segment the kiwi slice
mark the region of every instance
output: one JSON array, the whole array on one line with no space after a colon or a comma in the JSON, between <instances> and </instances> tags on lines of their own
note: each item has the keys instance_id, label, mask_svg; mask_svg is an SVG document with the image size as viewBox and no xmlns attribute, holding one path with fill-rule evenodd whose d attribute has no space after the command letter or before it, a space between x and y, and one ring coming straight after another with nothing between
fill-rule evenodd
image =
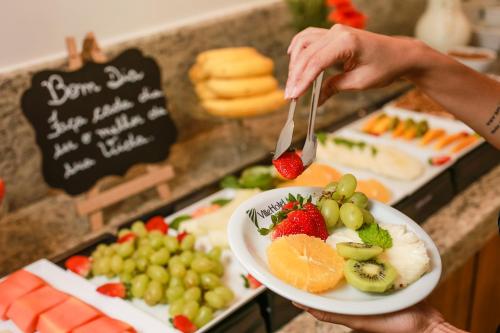
<instances>
[{"instance_id":1,"label":"kiwi slice","mask_svg":"<svg viewBox=\"0 0 500 333\"><path fill-rule=\"evenodd\" d=\"M344 258L358 260L362 261L367 260L373 258L383 252L383 249L379 246L360 243L350 242L341 242L336 245L337 252Z\"/></svg>"},{"instance_id":2,"label":"kiwi slice","mask_svg":"<svg viewBox=\"0 0 500 333\"><path fill-rule=\"evenodd\" d=\"M382 293L388 290L392 287L397 276L397 272L394 267L385 261L372 259L365 261L357 261L353 259L348 259L344 268L344 274L346 279L349 284L358 289L365 292Z\"/></svg>"}]
</instances>

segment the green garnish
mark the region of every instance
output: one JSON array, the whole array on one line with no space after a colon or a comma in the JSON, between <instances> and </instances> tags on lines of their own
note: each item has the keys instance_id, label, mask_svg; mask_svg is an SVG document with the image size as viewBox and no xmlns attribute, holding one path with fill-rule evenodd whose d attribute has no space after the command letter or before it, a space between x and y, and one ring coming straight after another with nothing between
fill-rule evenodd
<instances>
[{"instance_id":1,"label":"green garnish","mask_svg":"<svg viewBox=\"0 0 500 333\"><path fill-rule=\"evenodd\" d=\"M358 228L358 234L362 241L366 244L379 246L385 249L392 247L392 238L388 231L382 228L376 223L367 224L363 225L359 230Z\"/></svg>"},{"instance_id":2,"label":"green garnish","mask_svg":"<svg viewBox=\"0 0 500 333\"><path fill-rule=\"evenodd\" d=\"M212 205L224 206L230 202L232 201L232 199L222 198L218 198L220 199L216 199L211 202Z\"/></svg>"},{"instance_id":3,"label":"green garnish","mask_svg":"<svg viewBox=\"0 0 500 333\"><path fill-rule=\"evenodd\" d=\"M178 230L179 227L182 222L192 219L193 218L189 215L181 215L174 218L174 220L170 223L169 224L169 228L176 230Z\"/></svg>"},{"instance_id":4,"label":"green garnish","mask_svg":"<svg viewBox=\"0 0 500 333\"><path fill-rule=\"evenodd\" d=\"M325 132L320 132L316 133L317 140L322 144L324 145L326 142L328 134Z\"/></svg>"},{"instance_id":5,"label":"green garnish","mask_svg":"<svg viewBox=\"0 0 500 333\"><path fill-rule=\"evenodd\" d=\"M237 177L233 175L231 175L223 178L220 183L220 187L223 188L241 188L241 186Z\"/></svg>"}]
</instances>

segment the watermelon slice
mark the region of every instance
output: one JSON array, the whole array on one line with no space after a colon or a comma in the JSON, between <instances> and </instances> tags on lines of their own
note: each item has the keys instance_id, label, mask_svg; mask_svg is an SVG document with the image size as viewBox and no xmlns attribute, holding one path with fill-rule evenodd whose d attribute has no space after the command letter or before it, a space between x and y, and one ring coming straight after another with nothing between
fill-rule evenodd
<instances>
[{"instance_id":1,"label":"watermelon slice","mask_svg":"<svg viewBox=\"0 0 500 333\"><path fill-rule=\"evenodd\" d=\"M44 286L29 293L21 297L14 301L7 312L7 316L25 333L31 333L35 332L36 325L38 321L39 316L44 312L68 299L69 296L49 286Z\"/></svg>"},{"instance_id":2,"label":"watermelon slice","mask_svg":"<svg viewBox=\"0 0 500 333\"><path fill-rule=\"evenodd\" d=\"M8 319L6 315L11 304L19 298L27 294L32 291L45 285L44 281L36 276L24 270L20 270L13 273L1 282L0 283L0 319L4 320Z\"/></svg>"},{"instance_id":3,"label":"watermelon slice","mask_svg":"<svg viewBox=\"0 0 500 333\"><path fill-rule=\"evenodd\" d=\"M72 333L94 333L98 332L107 333L122 333L129 332L127 333L137 332L133 328L124 322L107 317L102 317L81 326L72 331Z\"/></svg>"},{"instance_id":4,"label":"watermelon slice","mask_svg":"<svg viewBox=\"0 0 500 333\"><path fill-rule=\"evenodd\" d=\"M94 308L75 298L69 297L67 300L40 315L37 326L37 330L41 333L68 333L80 326L101 316L100 312Z\"/></svg>"}]
</instances>

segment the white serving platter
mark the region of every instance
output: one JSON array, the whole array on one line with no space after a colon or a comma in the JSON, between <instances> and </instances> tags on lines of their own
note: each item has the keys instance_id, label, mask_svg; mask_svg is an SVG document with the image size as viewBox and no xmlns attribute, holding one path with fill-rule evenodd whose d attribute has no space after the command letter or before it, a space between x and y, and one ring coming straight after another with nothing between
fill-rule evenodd
<instances>
[{"instance_id":1,"label":"white serving platter","mask_svg":"<svg viewBox=\"0 0 500 333\"><path fill-rule=\"evenodd\" d=\"M359 315L372 315L393 312L409 307L419 302L431 293L438 283L441 273L441 261L438 250L431 239L420 226L403 214L391 207L374 201L371 202L371 211L377 221L382 223L404 225L413 232L425 243L431 262L431 270L414 283L405 288L385 294L370 294L359 291L345 283L340 285L332 291L320 294L313 294L294 287L280 280L271 273L267 264L266 250L271 242L270 236L261 236L248 216L247 211L255 208L258 212L280 202L287 197L289 193L307 196L311 195L316 199L321 192L321 188L309 187L290 187L263 192L243 203L232 216L229 224L228 235L231 249L240 262L247 270L267 287L278 294L290 300L314 309L342 314ZM258 224L265 227L271 223L270 215L266 217L259 217Z\"/></svg>"}]
</instances>

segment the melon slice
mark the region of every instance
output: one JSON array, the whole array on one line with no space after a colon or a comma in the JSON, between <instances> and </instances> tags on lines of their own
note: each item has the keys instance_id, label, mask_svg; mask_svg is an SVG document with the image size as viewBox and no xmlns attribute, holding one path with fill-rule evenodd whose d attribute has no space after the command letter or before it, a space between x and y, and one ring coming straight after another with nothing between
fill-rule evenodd
<instances>
[{"instance_id":1,"label":"melon slice","mask_svg":"<svg viewBox=\"0 0 500 333\"><path fill-rule=\"evenodd\" d=\"M38 333L68 333L80 326L101 316L100 312L94 308L75 298L69 297L67 300L44 313L40 315L37 326Z\"/></svg>"},{"instance_id":2,"label":"melon slice","mask_svg":"<svg viewBox=\"0 0 500 333\"><path fill-rule=\"evenodd\" d=\"M131 333L135 331L131 326L121 321L107 317L101 317L96 319L73 330L72 333L94 333L98 332L109 333L123 333L127 332Z\"/></svg>"},{"instance_id":3,"label":"melon slice","mask_svg":"<svg viewBox=\"0 0 500 333\"><path fill-rule=\"evenodd\" d=\"M24 270L19 270L10 275L0 283L0 319L7 320L7 312L12 303L22 296L23 296L32 291L45 285L44 281L38 277Z\"/></svg>"},{"instance_id":4,"label":"melon slice","mask_svg":"<svg viewBox=\"0 0 500 333\"><path fill-rule=\"evenodd\" d=\"M21 297L14 301L7 312L7 316L25 333L34 333L40 315L44 312L68 299L69 296L49 286L44 286L29 293Z\"/></svg>"}]
</instances>

